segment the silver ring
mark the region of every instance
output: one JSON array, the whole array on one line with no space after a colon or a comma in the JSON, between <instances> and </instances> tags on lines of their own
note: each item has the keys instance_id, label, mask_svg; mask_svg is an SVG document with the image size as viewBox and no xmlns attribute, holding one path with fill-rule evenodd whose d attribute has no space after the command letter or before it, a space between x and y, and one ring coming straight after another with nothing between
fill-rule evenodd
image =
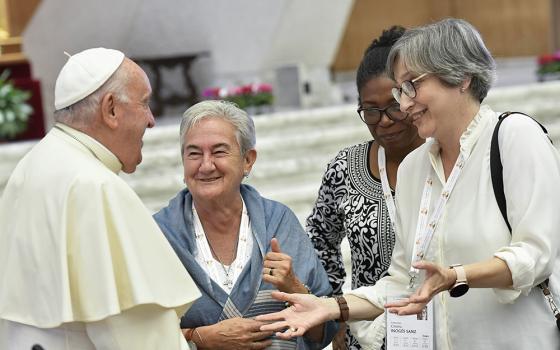
<instances>
[{"instance_id":1,"label":"silver ring","mask_svg":"<svg viewBox=\"0 0 560 350\"><path fill-rule=\"evenodd\" d=\"M269 271L269 275L272 276L273 276L273 268L270 268Z\"/></svg>"}]
</instances>

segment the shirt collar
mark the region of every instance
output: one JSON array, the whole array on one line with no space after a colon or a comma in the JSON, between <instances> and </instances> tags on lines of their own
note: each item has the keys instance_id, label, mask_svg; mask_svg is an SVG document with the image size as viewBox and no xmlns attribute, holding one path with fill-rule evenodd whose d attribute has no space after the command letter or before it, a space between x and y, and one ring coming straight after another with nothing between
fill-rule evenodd
<instances>
[{"instance_id":1,"label":"shirt collar","mask_svg":"<svg viewBox=\"0 0 560 350\"><path fill-rule=\"evenodd\" d=\"M491 120L493 113L491 109L487 105L482 105L477 113L460 137L460 152L468 156L470 155L482 132ZM439 156L440 147L438 141L433 139L430 149L430 156L434 157Z\"/></svg>"},{"instance_id":2,"label":"shirt collar","mask_svg":"<svg viewBox=\"0 0 560 350\"><path fill-rule=\"evenodd\" d=\"M118 158L107 148L99 142L90 136L67 125L60 123L56 123L55 126L61 129L65 133L80 143L86 148L102 163L113 172L117 174L121 171L122 165Z\"/></svg>"},{"instance_id":3,"label":"shirt collar","mask_svg":"<svg viewBox=\"0 0 560 350\"><path fill-rule=\"evenodd\" d=\"M460 137L460 152L466 156L469 157L477 142L483 130L485 130L487 126L491 121L494 113L487 105L481 105L480 109ZM440 155L440 146L438 141L432 138L432 143L429 149L429 156L431 164L442 183L445 183L445 178L443 172L443 166Z\"/></svg>"}]
</instances>

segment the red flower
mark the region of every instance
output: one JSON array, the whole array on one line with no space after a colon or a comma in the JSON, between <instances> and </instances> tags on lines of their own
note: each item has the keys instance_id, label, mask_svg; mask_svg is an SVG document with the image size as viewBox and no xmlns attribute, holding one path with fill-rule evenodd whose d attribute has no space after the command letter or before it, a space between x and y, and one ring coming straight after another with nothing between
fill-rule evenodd
<instances>
[{"instance_id":1,"label":"red flower","mask_svg":"<svg viewBox=\"0 0 560 350\"><path fill-rule=\"evenodd\" d=\"M556 60L555 56L551 54L547 54L539 56L538 60L538 64L542 66L553 62Z\"/></svg>"},{"instance_id":2,"label":"red flower","mask_svg":"<svg viewBox=\"0 0 560 350\"><path fill-rule=\"evenodd\" d=\"M219 92L220 88L216 87L211 87L213 88L208 88L203 91L203 97L210 98L218 98L219 96Z\"/></svg>"},{"instance_id":3,"label":"red flower","mask_svg":"<svg viewBox=\"0 0 560 350\"><path fill-rule=\"evenodd\" d=\"M271 93L272 91L272 86L270 84L266 84L265 83L261 84L258 84L257 88L257 92L267 93Z\"/></svg>"},{"instance_id":4,"label":"red flower","mask_svg":"<svg viewBox=\"0 0 560 350\"><path fill-rule=\"evenodd\" d=\"M246 84L248 85L244 85L240 87L240 90L242 94L251 94L252 90L252 88L250 84Z\"/></svg>"}]
</instances>

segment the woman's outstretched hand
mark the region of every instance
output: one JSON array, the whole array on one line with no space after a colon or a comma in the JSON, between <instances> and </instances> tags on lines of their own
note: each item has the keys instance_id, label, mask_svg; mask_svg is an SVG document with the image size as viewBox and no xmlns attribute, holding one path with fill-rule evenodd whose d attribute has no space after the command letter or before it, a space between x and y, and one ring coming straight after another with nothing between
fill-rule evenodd
<instances>
[{"instance_id":1,"label":"woman's outstretched hand","mask_svg":"<svg viewBox=\"0 0 560 350\"><path fill-rule=\"evenodd\" d=\"M413 264L413 267L421 270L425 270L426 274L426 278L421 286L408 298L402 299L385 304L385 308L387 308L389 312L401 315L419 314L435 295L442 291L448 290L453 284L456 279L455 272L451 269L432 263L425 261L421 261Z\"/></svg>"},{"instance_id":2,"label":"woman's outstretched hand","mask_svg":"<svg viewBox=\"0 0 560 350\"><path fill-rule=\"evenodd\" d=\"M264 322L271 321L273 322L260 327L260 331L275 331L278 338L285 339L289 339L304 335L308 330L329 320L337 317L338 305L334 299L330 298L319 298L310 294L289 294L281 292L272 292L272 296L276 299L290 303L291 306L279 312L257 316L255 320Z\"/></svg>"}]
</instances>

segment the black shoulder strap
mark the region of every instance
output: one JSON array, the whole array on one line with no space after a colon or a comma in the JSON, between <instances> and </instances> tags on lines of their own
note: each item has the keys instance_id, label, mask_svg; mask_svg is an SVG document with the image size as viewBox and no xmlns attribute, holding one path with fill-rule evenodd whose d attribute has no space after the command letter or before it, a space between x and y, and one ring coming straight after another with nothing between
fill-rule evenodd
<instances>
[{"instance_id":1,"label":"black shoulder strap","mask_svg":"<svg viewBox=\"0 0 560 350\"><path fill-rule=\"evenodd\" d=\"M510 233L513 231L507 217L507 208L503 182L503 168L499 149L498 136L500 126L506 117L512 114L522 114L532 119L540 126L544 133L548 136L548 133L545 127L533 118L524 113L514 112L505 112L500 115L492 136L490 152L490 164L491 178L494 192L497 203Z\"/></svg>"},{"instance_id":2,"label":"black shoulder strap","mask_svg":"<svg viewBox=\"0 0 560 350\"><path fill-rule=\"evenodd\" d=\"M512 114L521 114L531 118L538 124L549 139L552 144L552 142L545 127L533 118L523 113L515 112L505 112L500 115L492 136L490 154L490 167L492 184L496 200L511 235L512 229L507 217L507 209L503 183L503 169L499 149L498 137L499 127L505 118ZM539 288L543 291L544 296L546 300L550 305L552 311L556 319L557 328L560 330L560 314L553 299L548 286L549 284L549 278L539 284Z\"/></svg>"}]
</instances>

